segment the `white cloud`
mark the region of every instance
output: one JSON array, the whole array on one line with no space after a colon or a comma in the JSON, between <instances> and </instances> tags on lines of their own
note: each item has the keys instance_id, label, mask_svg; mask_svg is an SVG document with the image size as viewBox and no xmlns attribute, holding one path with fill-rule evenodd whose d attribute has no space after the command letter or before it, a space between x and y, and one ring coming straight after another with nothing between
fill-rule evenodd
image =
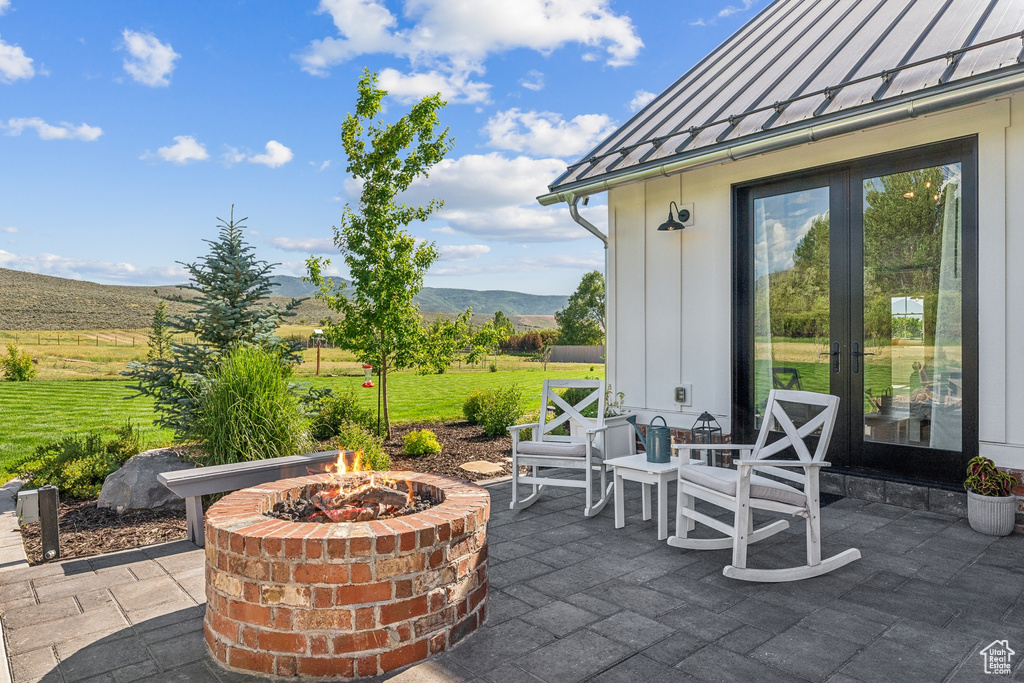
<instances>
[{"instance_id":1,"label":"white cloud","mask_svg":"<svg viewBox=\"0 0 1024 683\"><path fill-rule=\"evenodd\" d=\"M19 229L13 226L0 226L0 232L9 233L20 233Z\"/></svg>"},{"instance_id":2,"label":"white cloud","mask_svg":"<svg viewBox=\"0 0 1024 683\"><path fill-rule=\"evenodd\" d=\"M630 111L635 112L641 109L652 101L656 96L656 94L642 89L636 91L633 98L629 103L629 107Z\"/></svg>"},{"instance_id":3,"label":"white cloud","mask_svg":"<svg viewBox=\"0 0 1024 683\"><path fill-rule=\"evenodd\" d=\"M449 226L443 226L436 228L431 228L431 232L438 233L436 234L452 235L457 234L455 230Z\"/></svg>"},{"instance_id":4,"label":"white cloud","mask_svg":"<svg viewBox=\"0 0 1024 683\"><path fill-rule=\"evenodd\" d=\"M560 114L549 112L524 111L514 108L496 114L489 119L484 129L489 137L488 146L518 152L526 152L539 155L548 154L563 157L577 156L591 149L615 129L615 123L605 114L578 115L569 121L563 120Z\"/></svg>"},{"instance_id":5,"label":"white cloud","mask_svg":"<svg viewBox=\"0 0 1024 683\"><path fill-rule=\"evenodd\" d=\"M519 84L523 87L533 91L541 91L544 87L544 75L542 72L535 70L530 70L524 78L520 79Z\"/></svg>"},{"instance_id":6,"label":"white cloud","mask_svg":"<svg viewBox=\"0 0 1024 683\"><path fill-rule=\"evenodd\" d=\"M305 238L277 237L269 240L270 243L281 249L288 251L299 251L313 253L326 253L338 251L333 238Z\"/></svg>"},{"instance_id":7,"label":"white cloud","mask_svg":"<svg viewBox=\"0 0 1024 683\"><path fill-rule=\"evenodd\" d=\"M325 160L318 166L317 162L312 161L308 162L311 166L316 167L318 172L321 172L327 169L331 166L331 160Z\"/></svg>"},{"instance_id":8,"label":"white cloud","mask_svg":"<svg viewBox=\"0 0 1024 683\"><path fill-rule=\"evenodd\" d=\"M18 254L0 250L0 267L79 280L91 280L143 285L174 284L186 281L188 277L187 273L180 265L142 268L126 262L111 262L68 257L47 253L34 255Z\"/></svg>"},{"instance_id":9,"label":"white cloud","mask_svg":"<svg viewBox=\"0 0 1024 683\"><path fill-rule=\"evenodd\" d=\"M203 161L208 159L209 155L204 145L196 141L194 137L188 135L174 136L175 145L158 148L156 156L149 152L143 154L139 159L151 159L155 156L163 160L178 164L186 164L193 161Z\"/></svg>"},{"instance_id":10,"label":"white cloud","mask_svg":"<svg viewBox=\"0 0 1024 683\"><path fill-rule=\"evenodd\" d=\"M368 54L388 54L409 60L413 73L389 76L391 84L402 88L402 97L411 98L413 89L418 93L442 92L454 102L485 102L488 85L471 79L471 75L484 73L483 64L490 55L526 48L546 54L573 42L591 48L584 58L596 49L606 52L606 61L611 67L632 63L643 44L629 17L612 11L607 0L563 0L557 3L547 0L404 0L401 27L398 17L387 8L382 0L321 0L318 11L331 16L339 35L312 41L304 53L296 56L303 70L314 75L326 75L331 67ZM429 83L445 85L426 90Z\"/></svg>"},{"instance_id":11,"label":"white cloud","mask_svg":"<svg viewBox=\"0 0 1024 683\"><path fill-rule=\"evenodd\" d=\"M227 146L227 149L221 156L222 161L229 166L245 161L247 157L245 153L240 152L237 148L231 146Z\"/></svg>"},{"instance_id":12,"label":"white cloud","mask_svg":"<svg viewBox=\"0 0 1024 683\"><path fill-rule=\"evenodd\" d=\"M175 62L181 55L175 52L169 43L161 43L154 35L123 29L123 46L130 55L124 59L124 69L135 81L151 87L165 87L170 85L170 76L175 67Z\"/></svg>"},{"instance_id":13,"label":"white cloud","mask_svg":"<svg viewBox=\"0 0 1024 683\"><path fill-rule=\"evenodd\" d=\"M477 258L491 251L491 247L479 244L471 245L447 245L439 247L440 253L439 261L462 261Z\"/></svg>"},{"instance_id":14,"label":"white cloud","mask_svg":"<svg viewBox=\"0 0 1024 683\"><path fill-rule=\"evenodd\" d=\"M756 0L742 0L742 6L738 6L730 5L722 9L718 14L719 17L725 18L748 10L755 4Z\"/></svg>"},{"instance_id":15,"label":"white cloud","mask_svg":"<svg viewBox=\"0 0 1024 683\"><path fill-rule=\"evenodd\" d=\"M7 128L7 135L18 136L26 129L35 129L40 139L45 140L63 140L70 139L86 141L94 141L104 133L101 128L88 125L84 123L78 125L62 122L56 125L49 124L37 117L31 118L20 118L8 120L6 126L0 121L0 127Z\"/></svg>"},{"instance_id":16,"label":"white cloud","mask_svg":"<svg viewBox=\"0 0 1024 683\"><path fill-rule=\"evenodd\" d=\"M2 15L9 9L11 4L11 0L0 0L0 15Z\"/></svg>"},{"instance_id":17,"label":"white cloud","mask_svg":"<svg viewBox=\"0 0 1024 683\"><path fill-rule=\"evenodd\" d=\"M689 22L689 25L694 26L699 26L703 27L708 25L708 22L702 18L698 18L700 19L693 20Z\"/></svg>"},{"instance_id":18,"label":"white cloud","mask_svg":"<svg viewBox=\"0 0 1024 683\"><path fill-rule=\"evenodd\" d=\"M441 70L435 70L405 74L391 68L384 68L379 75L379 87L400 102L405 103L414 102L436 93L441 93L442 99L452 103L487 103L490 84L472 80L472 72L447 73Z\"/></svg>"},{"instance_id":19,"label":"white cloud","mask_svg":"<svg viewBox=\"0 0 1024 683\"><path fill-rule=\"evenodd\" d=\"M539 207L534 197L545 192L547 185L565 169L564 161L554 158L538 159L522 156L510 159L498 153L484 155L469 155L456 159L445 159L432 169L429 177L418 179L399 200L409 203L422 204L435 197L445 199L445 206L435 215L455 231L488 239L515 242L546 242L587 238L590 234L573 221L564 206ZM588 219L600 227L606 224L606 206L592 206L582 210Z\"/></svg>"},{"instance_id":20,"label":"white cloud","mask_svg":"<svg viewBox=\"0 0 1024 683\"><path fill-rule=\"evenodd\" d=\"M26 56L22 48L17 45L11 45L0 39L0 82L11 83L19 79L31 79L35 74L32 58Z\"/></svg>"},{"instance_id":21,"label":"white cloud","mask_svg":"<svg viewBox=\"0 0 1024 683\"><path fill-rule=\"evenodd\" d=\"M277 168L287 163L293 159L293 153L291 149L273 139L265 144L265 154L253 155L248 158L248 162L266 165L270 168Z\"/></svg>"}]
</instances>

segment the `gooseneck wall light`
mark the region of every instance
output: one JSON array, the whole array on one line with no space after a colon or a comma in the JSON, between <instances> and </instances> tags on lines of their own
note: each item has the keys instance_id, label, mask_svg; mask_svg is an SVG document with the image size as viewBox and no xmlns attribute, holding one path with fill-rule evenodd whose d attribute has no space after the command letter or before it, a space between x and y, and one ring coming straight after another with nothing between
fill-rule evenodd
<instances>
[{"instance_id":1,"label":"gooseneck wall light","mask_svg":"<svg viewBox=\"0 0 1024 683\"><path fill-rule=\"evenodd\" d=\"M681 230L685 228L684 224L690 220L690 211L685 208L680 209L674 200L670 204L668 219L657 228L658 231L670 231ZM673 217L673 208L675 208L675 217Z\"/></svg>"}]
</instances>

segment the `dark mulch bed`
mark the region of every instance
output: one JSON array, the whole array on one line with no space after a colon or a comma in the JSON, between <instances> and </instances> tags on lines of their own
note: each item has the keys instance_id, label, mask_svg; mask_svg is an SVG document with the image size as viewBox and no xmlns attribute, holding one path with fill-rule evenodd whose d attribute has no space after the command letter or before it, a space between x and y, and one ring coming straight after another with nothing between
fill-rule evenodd
<instances>
[{"instance_id":1,"label":"dark mulch bed","mask_svg":"<svg viewBox=\"0 0 1024 683\"><path fill-rule=\"evenodd\" d=\"M477 480L511 474L510 464L505 460L511 456L511 438L507 435L488 438L480 427L463 422L405 425L393 427L393 438L384 445L392 461L392 469L432 473ZM67 501L61 503L59 515L61 558L79 557L185 538L185 514L183 509L129 511L121 515L109 509L98 509L94 501ZM402 437L410 431L424 428L433 430L445 449L439 454L409 458L402 455ZM42 561L39 523L32 523L21 528L29 561L35 564ZM500 464L503 471L493 474L479 474L460 469L459 464L475 460L483 460Z\"/></svg>"},{"instance_id":2,"label":"dark mulch bed","mask_svg":"<svg viewBox=\"0 0 1024 683\"><path fill-rule=\"evenodd\" d=\"M113 510L96 508L96 501L67 500L61 502L58 517L60 544L62 558L77 557L182 539L186 529L184 509L147 510L129 511L119 515ZM22 534L29 561L34 564L42 561L40 524L36 522L22 527Z\"/></svg>"},{"instance_id":3,"label":"dark mulch bed","mask_svg":"<svg viewBox=\"0 0 1024 683\"><path fill-rule=\"evenodd\" d=\"M501 476L510 475L511 439L507 434L493 437L485 436L483 428L464 421L450 423L412 424L392 427L392 439L385 443L385 449L390 456L392 469L432 473L463 478L475 481ZM439 454L408 457L403 455L403 436L411 431L429 428L436 434L444 449ZM502 471L494 474L482 474L470 472L461 468L461 464L476 460L492 462L502 466Z\"/></svg>"}]
</instances>

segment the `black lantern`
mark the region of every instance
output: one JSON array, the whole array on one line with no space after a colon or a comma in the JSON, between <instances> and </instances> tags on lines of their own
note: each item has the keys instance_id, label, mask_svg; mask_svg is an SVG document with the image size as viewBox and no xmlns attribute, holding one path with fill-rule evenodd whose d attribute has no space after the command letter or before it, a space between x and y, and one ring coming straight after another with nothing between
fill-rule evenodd
<instances>
[{"instance_id":1,"label":"black lantern","mask_svg":"<svg viewBox=\"0 0 1024 683\"><path fill-rule=\"evenodd\" d=\"M691 442L694 444L707 444L722 443L722 428L715 418L709 413L705 411L699 416L697 420L691 428ZM709 456L708 464L713 464ZM708 450L713 454L714 451Z\"/></svg>"}]
</instances>

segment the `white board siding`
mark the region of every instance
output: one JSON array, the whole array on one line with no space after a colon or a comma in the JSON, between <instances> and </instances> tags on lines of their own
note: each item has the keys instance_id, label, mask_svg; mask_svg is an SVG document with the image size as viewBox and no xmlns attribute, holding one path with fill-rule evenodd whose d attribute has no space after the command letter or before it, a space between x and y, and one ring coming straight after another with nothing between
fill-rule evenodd
<instances>
[{"instance_id":1,"label":"white board siding","mask_svg":"<svg viewBox=\"0 0 1024 683\"><path fill-rule=\"evenodd\" d=\"M615 226L608 277L615 298L612 330L616 340L609 352L609 371L617 390L627 391L626 402L644 415L664 414L673 427L690 427L693 414L706 409L717 416L727 432L731 400L731 273L732 185L739 183L974 134L978 135L979 171L979 363L981 451L1002 465L1024 467L1024 355L1018 349L1024 337L1024 176L1024 94L953 111L881 127L765 155L618 188L609 193L609 210ZM680 233L658 233L655 228L665 219L670 201L694 204L695 225ZM675 404L668 384L679 381L693 384L693 407L682 410ZM677 258L675 269L667 266L673 256Z\"/></svg>"},{"instance_id":2,"label":"white board siding","mask_svg":"<svg viewBox=\"0 0 1024 683\"><path fill-rule=\"evenodd\" d=\"M615 201L614 213L609 217L614 223L614 250L609 252L609 273L617 274L611 285L615 292L614 308L614 345L609 351L615 354L610 366L614 392L624 392L626 403L631 406L642 407L646 394L647 367L646 362L646 325L645 244L646 230L644 192L643 184L623 187L611 194Z\"/></svg>"}]
</instances>

